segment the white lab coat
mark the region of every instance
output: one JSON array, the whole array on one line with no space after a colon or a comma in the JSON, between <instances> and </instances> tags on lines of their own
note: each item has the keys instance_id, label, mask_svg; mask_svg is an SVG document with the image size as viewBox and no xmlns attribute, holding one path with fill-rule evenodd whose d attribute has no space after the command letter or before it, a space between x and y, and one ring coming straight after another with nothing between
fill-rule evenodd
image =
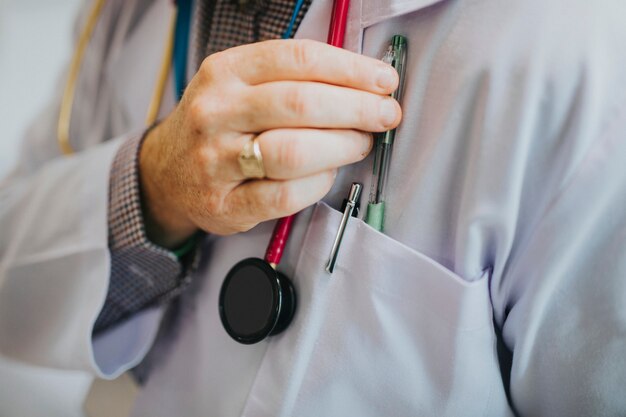
<instances>
[{"instance_id":1,"label":"white lab coat","mask_svg":"<svg viewBox=\"0 0 626 417\"><path fill-rule=\"evenodd\" d=\"M500 1L494 0L351 0L346 47L371 56L380 56L393 34L405 34L409 43L406 89L390 175L385 236L356 219L350 220L332 279L322 270L340 218L337 208L355 180L369 190L372 158L341 170L333 189L322 202L299 215L281 269L292 277L300 299L294 322L284 333L251 347L237 344L221 329L216 300L224 276L233 264L247 256L262 256L272 225L264 223L249 232L229 237L208 237L192 289L185 294L176 331L156 340L156 367L134 406L133 416L386 416L622 415L626 414L626 139L626 24L626 4L617 0ZM92 341L91 330L106 295L109 266L106 213L109 165L124 135L140 131L160 59L171 2L113 1L106 7L85 61L74 108L72 137L78 149L90 149L70 158L58 158L54 136L57 106L40 119L26 139L18 173L0 190L0 348L4 354L35 364L87 371L112 378L140 361L153 344L162 311L149 309ZM325 40L332 0L315 0L295 37ZM171 94L161 112L166 113L174 106Z\"/></svg>"}]
</instances>

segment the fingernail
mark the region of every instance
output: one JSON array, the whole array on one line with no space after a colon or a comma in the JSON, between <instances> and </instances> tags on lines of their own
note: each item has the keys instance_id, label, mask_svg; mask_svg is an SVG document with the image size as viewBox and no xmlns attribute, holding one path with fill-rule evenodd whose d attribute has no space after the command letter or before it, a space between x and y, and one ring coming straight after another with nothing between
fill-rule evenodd
<instances>
[{"instance_id":1,"label":"fingernail","mask_svg":"<svg viewBox=\"0 0 626 417\"><path fill-rule=\"evenodd\" d=\"M377 79L377 83L380 88L387 90L393 87L396 77L393 68L385 65L380 67L379 72Z\"/></svg>"},{"instance_id":2,"label":"fingernail","mask_svg":"<svg viewBox=\"0 0 626 417\"><path fill-rule=\"evenodd\" d=\"M397 110L395 100L390 98L382 100L380 108L380 119L382 123L385 127L392 125L396 121L397 117Z\"/></svg>"}]
</instances>

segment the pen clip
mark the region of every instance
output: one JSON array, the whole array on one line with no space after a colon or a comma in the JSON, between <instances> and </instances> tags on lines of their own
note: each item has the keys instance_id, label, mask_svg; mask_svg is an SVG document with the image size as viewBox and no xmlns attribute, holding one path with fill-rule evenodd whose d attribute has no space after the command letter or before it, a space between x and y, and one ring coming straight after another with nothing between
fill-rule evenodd
<instances>
[{"instance_id":1,"label":"pen clip","mask_svg":"<svg viewBox=\"0 0 626 417\"><path fill-rule=\"evenodd\" d=\"M358 204L360 198L362 187L361 183L353 183L350 190L339 227L337 231L325 270L330 274L333 273L338 255L339 250L348 221L352 214Z\"/></svg>"}]
</instances>

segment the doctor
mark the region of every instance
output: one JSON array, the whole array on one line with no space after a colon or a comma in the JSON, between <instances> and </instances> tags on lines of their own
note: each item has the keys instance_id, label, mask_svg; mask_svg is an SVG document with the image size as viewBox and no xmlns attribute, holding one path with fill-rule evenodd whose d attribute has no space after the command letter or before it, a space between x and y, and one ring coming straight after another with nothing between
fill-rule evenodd
<instances>
[{"instance_id":1,"label":"doctor","mask_svg":"<svg viewBox=\"0 0 626 417\"><path fill-rule=\"evenodd\" d=\"M37 365L86 370L98 377L113 378L142 363L143 386L134 406L133 416L626 415L626 5L619 1L352 0L345 45L349 51L334 49L316 41L270 41L216 52L238 43L281 37L295 6L289 1L241 10L229 1L196 2L190 37L195 40L183 73L190 80L179 103L176 100L181 71L174 72L160 108L160 120L151 130L143 128L166 38L163 29L172 13L171 2L113 1L104 4L86 51L76 85L68 141L64 146L77 152L63 158L55 139L61 98L55 99L26 136L17 171L0 189L0 349L3 354ZM255 345L237 344L223 329L218 310L219 290L229 269L244 257L261 256L273 225L266 221L314 205L299 214L279 269L291 278L298 293L298 310L288 329ZM397 76L378 60L394 33L404 34L409 40L402 122L398 127L388 188L385 234L350 219L332 277L323 269L342 214L338 210L352 181L370 188L372 160L370 134L397 126L402 116L397 102L385 96L397 86ZM316 0L298 12L297 39L325 40L332 2ZM257 141L264 167L264 179L248 178L236 161L245 145ZM80 20L85 27L89 6Z\"/></svg>"}]
</instances>

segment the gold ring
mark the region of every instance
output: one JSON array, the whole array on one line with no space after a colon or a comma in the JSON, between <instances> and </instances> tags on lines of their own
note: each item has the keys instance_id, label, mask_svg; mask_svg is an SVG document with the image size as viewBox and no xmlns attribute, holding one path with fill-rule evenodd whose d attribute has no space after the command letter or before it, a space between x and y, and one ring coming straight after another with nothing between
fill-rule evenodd
<instances>
[{"instance_id":1,"label":"gold ring","mask_svg":"<svg viewBox=\"0 0 626 417\"><path fill-rule=\"evenodd\" d=\"M239 154L238 159L240 168L245 178L264 178L266 175L263 163L263 160L259 145L256 137L246 142Z\"/></svg>"}]
</instances>

